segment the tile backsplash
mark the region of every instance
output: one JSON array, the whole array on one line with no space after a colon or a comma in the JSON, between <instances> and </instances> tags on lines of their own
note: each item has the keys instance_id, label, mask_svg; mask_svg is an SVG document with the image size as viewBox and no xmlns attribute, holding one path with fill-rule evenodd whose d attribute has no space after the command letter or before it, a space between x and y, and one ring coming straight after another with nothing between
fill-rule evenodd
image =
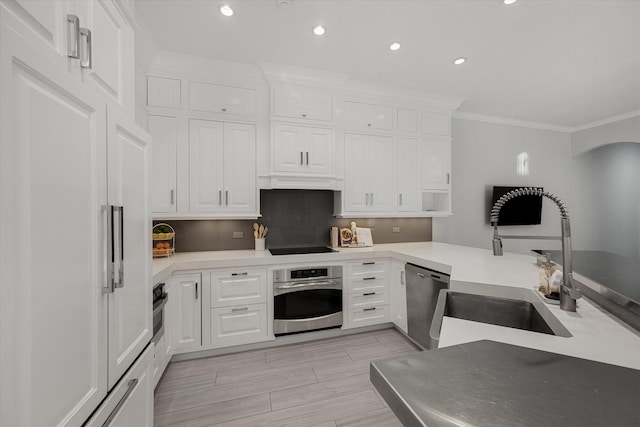
<instances>
[{"instance_id":1,"label":"tile backsplash","mask_svg":"<svg viewBox=\"0 0 640 427\"><path fill-rule=\"evenodd\" d=\"M169 223L176 230L175 245L177 252L250 249L254 249L253 223L258 222L269 227L266 243L266 248L306 246L324 246L330 244L330 226L348 227L351 221L356 221L359 227L368 227L372 229L374 243L393 243L432 240L432 218L334 218L333 213L333 192L326 190L261 190L261 218L257 220L189 220L154 221L154 225L161 222Z\"/></svg>"}]
</instances>

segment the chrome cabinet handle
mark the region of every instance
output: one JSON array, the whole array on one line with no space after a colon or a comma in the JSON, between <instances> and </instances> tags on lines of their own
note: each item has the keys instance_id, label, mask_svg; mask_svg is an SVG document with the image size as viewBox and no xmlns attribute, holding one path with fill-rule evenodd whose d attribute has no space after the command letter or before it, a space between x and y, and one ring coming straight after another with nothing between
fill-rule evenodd
<instances>
[{"instance_id":1,"label":"chrome cabinet handle","mask_svg":"<svg viewBox=\"0 0 640 427\"><path fill-rule=\"evenodd\" d=\"M399 193L399 205L402 205L402 193Z\"/></svg>"},{"instance_id":2,"label":"chrome cabinet handle","mask_svg":"<svg viewBox=\"0 0 640 427\"><path fill-rule=\"evenodd\" d=\"M325 281L301 282L289 284L276 285L276 289L290 289L307 287L326 286L336 286L338 282L331 280Z\"/></svg>"},{"instance_id":3,"label":"chrome cabinet handle","mask_svg":"<svg viewBox=\"0 0 640 427\"><path fill-rule=\"evenodd\" d=\"M105 421L101 427L108 427L113 421L131 394L135 389L138 383L138 379L136 378L128 381L127 384L127 390L116 406Z\"/></svg>"},{"instance_id":4,"label":"chrome cabinet handle","mask_svg":"<svg viewBox=\"0 0 640 427\"><path fill-rule=\"evenodd\" d=\"M124 206L114 206L113 209L119 213L119 258L118 281L115 285L116 288L124 288Z\"/></svg>"},{"instance_id":5,"label":"chrome cabinet handle","mask_svg":"<svg viewBox=\"0 0 640 427\"><path fill-rule=\"evenodd\" d=\"M81 57L80 64L82 68L92 69L92 42L91 31L86 28L80 28L79 35L80 33L80 39L84 41L81 47Z\"/></svg>"},{"instance_id":6,"label":"chrome cabinet handle","mask_svg":"<svg viewBox=\"0 0 640 427\"><path fill-rule=\"evenodd\" d=\"M195 298L197 301L198 297L198 282L195 282Z\"/></svg>"},{"instance_id":7,"label":"chrome cabinet handle","mask_svg":"<svg viewBox=\"0 0 640 427\"><path fill-rule=\"evenodd\" d=\"M246 276L249 274L246 272L243 272L239 273L232 273L231 276Z\"/></svg>"},{"instance_id":8,"label":"chrome cabinet handle","mask_svg":"<svg viewBox=\"0 0 640 427\"><path fill-rule=\"evenodd\" d=\"M417 276L423 279L425 278L425 275L421 273L417 273Z\"/></svg>"},{"instance_id":9,"label":"chrome cabinet handle","mask_svg":"<svg viewBox=\"0 0 640 427\"><path fill-rule=\"evenodd\" d=\"M405 285L405 272L406 271L402 270L401 270L400 274L401 272L400 281L401 285Z\"/></svg>"},{"instance_id":10,"label":"chrome cabinet handle","mask_svg":"<svg viewBox=\"0 0 640 427\"><path fill-rule=\"evenodd\" d=\"M366 296L376 295L376 293L374 292L370 292L368 293L364 293L361 295Z\"/></svg>"},{"instance_id":11,"label":"chrome cabinet handle","mask_svg":"<svg viewBox=\"0 0 640 427\"><path fill-rule=\"evenodd\" d=\"M303 153L301 150L300 155L300 165L303 165Z\"/></svg>"},{"instance_id":12,"label":"chrome cabinet handle","mask_svg":"<svg viewBox=\"0 0 640 427\"><path fill-rule=\"evenodd\" d=\"M67 14L66 18L67 24L67 56L75 59L79 59L79 35L80 31L79 24L79 18L75 15Z\"/></svg>"},{"instance_id":13,"label":"chrome cabinet handle","mask_svg":"<svg viewBox=\"0 0 640 427\"><path fill-rule=\"evenodd\" d=\"M446 184L450 184L450 173L446 173Z\"/></svg>"},{"instance_id":14,"label":"chrome cabinet handle","mask_svg":"<svg viewBox=\"0 0 640 427\"><path fill-rule=\"evenodd\" d=\"M109 205L105 205L100 209L104 212L106 212L107 224L106 239L107 243L106 258L106 286L101 289L103 294L113 293L115 285L114 282L114 265L113 242L113 206Z\"/></svg>"},{"instance_id":15,"label":"chrome cabinet handle","mask_svg":"<svg viewBox=\"0 0 640 427\"><path fill-rule=\"evenodd\" d=\"M374 280L377 278L375 277L366 277L362 279L363 281Z\"/></svg>"},{"instance_id":16,"label":"chrome cabinet handle","mask_svg":"<svg viewBox=\"0 0 640 427\"><path fill-rule=\"evenodd\" d=\"M309 165L309 152L306 152L306 165Z\"/></svg>"},{"instance_id":17,"label":"chrome cabinet handle","mask_svg":"<svg viewBox=\"0 0 640 427\"><path fill-rule=\"evenodd\" d=\"M225 205L228 205L229 203L229 191L227 190L225 190Z\"/></svg>"},{"instance_id":18,"label":"chrome cabinet handle","mask_svg":"<svg viewBox=\"0 0 640 427\"><path fill-rule=\"evenodd\" d=\"M373 311L377 309L374 307L370 307L372 308L364 308L363 311Z\"/></svg>"},{"instance_id":19,"label":"chrome cabinet handle","mask_svg":"<svg viewBox=\"0 0 640 427\"><path fill-rule=\"evenodd\" d=\"M231 312L241 312L248 311L248 307L245 307L241 308L232 308Z\"/></svg>"},{"instance_id":20,"label":"chrome cabinet handle","mask_svg":"<svg viewBox=\"0 0 640 427\"><path fill-rule=\"evenodd\" d=\"M170 204L173 205L175 204L175 191L176 190L172 189L170 191Z\"/></svg>"},{"instance_id":21,"label":"chrome cabinet handle","mask_svg":"<svg viewBox=\"0 0 640 427\"><path fill-rule=\"evenodd\" d=\"M365 193L365 205L368 206L369 206L369 193Z\"/></svg>"},{"instance_id":22,"label":"chrome cabinet handle","mask_svg":"<svg viewBox=\"0 0 640 427\"><path fill-rule=\"evenodd\" d=\"M222 112L226 112L228 110L226 108L222 108L221 110Z\"/></svg>"},{"instance_id":23,"label":"chrome cabinet handle","mask_svg":"<svg viewBox=\"0 0 640 427\"><path fill-rule=\"evenodd\" d=\"M302 114L302 117L305 118L308 116L306 114Z\"/></svg>"},{"instance_id":24,"label":"chrome cabinet handle","mask_svg":"<svg viewBox=\"0 0 640 427\"><path fill-rule=\"evenodd\" d=\"M219 205L222 205L222 190L219 190Z\"/></svg>"},{"instance_id":25,"label":"chrome cabinet handle","mask_svg":"<svg viewBox=\"0 0 640 427\"><path fill-rule=\"evenodd\" d=\"M375 265L375 262L363 262L362 265Z\"/></svg>"}]
</instances>

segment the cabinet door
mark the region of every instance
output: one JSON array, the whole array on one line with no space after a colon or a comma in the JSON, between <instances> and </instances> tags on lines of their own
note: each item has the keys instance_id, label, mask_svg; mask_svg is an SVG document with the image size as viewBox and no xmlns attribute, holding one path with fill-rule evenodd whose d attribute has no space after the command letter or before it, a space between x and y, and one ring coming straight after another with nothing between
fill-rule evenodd
<instances>
[{"instance_id":1,"label":"cabinet door","mask_svg":"<svg viewBox=\"0 0 640 427\"><path fill-rule=\"evenodd\" d=\"M177 275L172 278L171 283L172 313L172 317L170 325L172 332L173 350L180 350L196 348L201 346L201 276L200 274L190 274L186 275Z\"/></svg>"},{"instance_id":2,"label":"cabinet door","mask_svg":"<svg viewBox=\"0 0 640 427\"><path fill-rule=\"evenodd\" d=\"M133 30L113 2L104 0L80 2L81 7L86 8L86 13L80 12L80 26L91 30L91 44L92 66L84 69L86 78L90 83L98 87L101 91L126 109L131 114L134 110L134 73L135 69L134 46L134 35Z\"/></svg>"},{"instance_id":3,"label":"cabinet door","mask_svg":"<svg viewBox=\"0 0 640 427\"><path fill-rule=\"evenodd\" d=\"M393 129L393 107L389 106L363 103L349 101L345 101L343 105L344 112L343 114L344 125L348 127L355 127L371 129L385 130L389 130Z\"/></svg>"},{"instance_id":4,"label":"cabinet door","mask_svg":"<svg viewBox=\"0 0 640 427\"><path fill-rule=\"evenodd\" d=\"M312 88L307 88L288 85L286 86L275 86L273 90L274 104L274 115L276 116L309 120L332 121L332 95L325 90Z\"/></svg>"},{"instance_id":5,"label":"cabinet door","mask_svg":"<svg viewBox=\"0 0 640 427\"><path fill-rule=\"evenodd\" d=\"M256 143L255 125L224 123L224 210L228 213L257 213L257 208Z\"/></svg>"},{"instance_id":6,"label":"cabinet door","mask_svg":"<svg viewBox=\"0 0 640 427\"><path fill-rule=\"evenodd\" d=\"M450 189L450 156L451 146L449 141L423 141L421 144L421 157L422 189Z\"/></svg>"},{"instance_id":7,"label":"cabinet door","mask_svg":"<svg viewBox=\"0 0 640 427\"><path fill-rule=\"evenodd\" d=\"M232 307L228 307L211 309L211 343L216 346L232 345L255 342L267 337L267 313L266 304L254 304Z\"/></svg>"},{"instance_id":8,"label":"cabinet door","mask_svg":"<svg viewBox=\"0 0 640 427\"><path fill-rule=\"evenodd\" d=\"M101 214L101 207L106 204L106 112L104 102L77 80L44 59L42 54L0 22L0 219L0 348L1 394L0 426L80 425L107 395L107 329L107 298L101 294L107 275L103 270L106 217Z\"/></svg>"},{"instance_id":9,"label":"cabinet door","mask_svg":"<svg viewBox=\"0 0 640 427\"><path fill-rule=\"evenodd\" d=\"M369 158L369 138L364 135L346 133L344 146L345 156L344 207L344 211L351 212L362 212L369 210L369 175L370 171Z\"/></svg>"},{"instance_id":10,"label":"cabinet door","mask_svg":"<svg viewBox=\"0 0 640 427\"><path fill-rule=\"evenodd\" d=\"M390 291L390 301L391 317L394 324L407 334L407 318L406 283L404 263L396 261L392 261L389 285Z\"/></svg>"},{"instance_id":11,"label":"cabinet door","mask_svg":"<svg viewBox=\"0 0 640 427\"><path fill-rule=\"evenodd\" d=\"M324 175L329 175L333 174L334 155L334 144L333 133L331 129L315 128L306 128L304 133L305 147L305 172Z\"/></svg>"},{"instance_id":12,"label":"cabinet door","mask_svg":"<svg viewBox=\"0 0 640 427\"><path fill-rule=\"evenodd\" d=\"M303 140L305 136L304 133L304 127L280 124L273 124L274 158L273 167L274 171L283 172L301 172L303 168L304 158Z\"/></svg>"},{"instance_id":13,"label":"cabinet door","mask_svg":"<svg viewBox=\"0 0 640 427\"><path fill-rule=\"evenodd\" d=\"M370 210L377 212L390 212L395 210L396 202L396 193L394 190L394 146L392 137L376 136L372 136L370 141L368 170L369 174L370 190L371 195L369 202Z\"/></svg>"},{"instance_id":14,"label":"cabinet door","mask_svg":"<svg viewBox=\"0 0 640 427\"><path fill-rule=\"evenodd\" d=\"M223 168L231 165L223 163L224 149L224 126L222 122L202 120L189 120L189 204L191 213L211 213L222 212L224 204L224 175Z\"/></svg>"},{"instance_id":15,"label":"cabinet door","mask_svg":"<svg viewBox=\"0 0 640 427\"><path fill-rule=\"evenodd\" d=\"M4 9L19 20L22 24L26 26L30 32L46 43L56 54L60 54L63 50L66 52L66 10L67 5L65 0L50 0L44 1L22 0L15 0L13 1L3 1L0 8Z\"/></svg>"},{"instance_id":16,"label":"cabinet door","mask_svg":"<svg viewBox=\"0 0 640 427\"><path fill-rule=\"evenodd\" d=\"M189 82L189 107L191 110L225 114L233 114L247 116L254 116L256 113L256 94L254 89L233 87L196 82Z\"/></svg>"},{"instance_id":17,"label":"cabinet door","mask_svg":"<svg viewBox=\"0 0 640 427\"><path fill-rule=\"evenodd\" d=\"M397 142L397 203L397 210L401 212L414 212L419 210L418 195L418 147L416 139L399 138Z\"/></svg>"},{"instance_id":18,"label":"cabinet door","mask_svg":"<svg viewBox=\"0 0 640 427\"><path fill-rule=\"evenodd\" d=\"M114 216L119 223L114 229L117 233L114 248L118 254L116 258L116 287L113 293L108 294L109 322L109 388L113 387L118 380L149 342L152 336L150 287L150 231L151 227L149 199L150 137L121 113L118 107L108 110L108 204L124 208Z\"/></svg>"},{"instance_id":19,"label":"cabinet door","mask_svg":"<svg viewBox=\"0 0 640 427\"><path fill-rule=\"evenodd\" d=\"M152 138L152 184L152 209L153 213L175 213L177 210L177 196L176 192L177 176L176 152L177 148L177 117L158 116L150 115L148 119L149 132Z\"/></svg>"}]
</instances>

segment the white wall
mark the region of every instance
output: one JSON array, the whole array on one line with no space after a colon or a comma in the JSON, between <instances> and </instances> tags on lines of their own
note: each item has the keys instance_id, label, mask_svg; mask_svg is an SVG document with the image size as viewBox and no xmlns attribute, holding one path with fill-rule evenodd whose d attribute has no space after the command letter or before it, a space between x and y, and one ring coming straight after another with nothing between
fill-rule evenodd
<instances>
[{"instance_id":1,"label":"white wall","mask_svg":"<svg viewBox=\"0 0 640 427\"><path fill-rule=\"evenodd\" d=\"M446 218L433 218L433 240L485 248L491 248L492 227L488 224L492 185L517 186L542 186L546 190L556 194L567 203L570 215L577 214L572 211L571 178L571 147L570 134L565 133L459 119L452 119L452 202L453 216ZM512 226L500 228L501 234L560 235L560 222L558 209L550 200L543 201L542 224L534 226ZM530 248L560 248L560 242L532 240L504 240L504 250L511 252L529 253ZM516 155L527 151L530 161L529 176L519 176L516 172Z\"/></svg>"},{"instance_id":2,"label":"white wall","mask_svg":"<svg viewBox=\"0 0 640 427\"><path fill-rule=\"evenodd\" d=\"M640 111L635 116L609 123L575 132L571 136L572 151L574 156L578 155L608 144L622 142L640 142Z\"/></svg>"}]
</instances>

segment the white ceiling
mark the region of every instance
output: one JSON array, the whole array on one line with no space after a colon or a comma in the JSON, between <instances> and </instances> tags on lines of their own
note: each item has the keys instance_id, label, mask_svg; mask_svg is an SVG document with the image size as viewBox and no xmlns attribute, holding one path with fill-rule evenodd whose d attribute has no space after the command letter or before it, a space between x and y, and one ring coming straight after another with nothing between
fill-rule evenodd
<instances>
[{"instance_id":1,"label":"white ceiling","mask_svg":"<svg viewBox=\"0 0 640 427\"><path fill-rule=\"evenodd\" d=\"M280 8L275 0L228 0L235 12L233 17L225 18L217 10L223 0L137 0L137 12L160 49L209 57L220 60L254 64L261 61L346 73L356 80L467 98L458 111L573 127L640 109L640 0L519 0L515 5L505 6L498 0L294 0L288 8ZM324 24L328 32L322 37L313 36L311 28L318 23ZM460 56L468 57L467 64L455 67L451 61ZM388 49L389 42L401 41L402 48L394 53Z\"/></svg>"}]
</instances>

